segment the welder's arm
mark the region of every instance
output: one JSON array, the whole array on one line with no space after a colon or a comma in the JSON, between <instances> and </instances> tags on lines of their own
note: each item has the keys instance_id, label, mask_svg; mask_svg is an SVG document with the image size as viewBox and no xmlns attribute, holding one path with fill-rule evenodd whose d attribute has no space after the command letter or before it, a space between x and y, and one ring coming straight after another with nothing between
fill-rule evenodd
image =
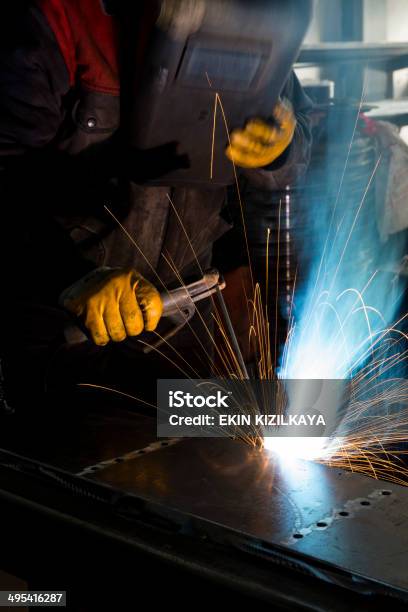
<instances>
[{"instance_id":1,"label":"welder's arm","mask_svg":"<svg viewBox=\"0 0 408 612\"><path fill-rule=\"evenodd\" d=\"M58 218L76 218L96 217L108 227L111 222L102 205L107 201L113 201L117 190L110 178L116 178L122 171L135 180L143 180L147 171L165 172L175 164L186 163L185 159L179 159L172 143L143 157L135 150L122 151L120 140L117 136L102 144L96 143L79 155L72 155L58 151L53 144L58 134L65 129L65 120L68 116L69 129L73 127L68 103L71 87L68 72L57 42L35 3L29 3L21 15L0 20L0 202L0 259L7 263L2 271L3 286L7 286L14 300L55 305L62 290L90 271L95 266L81 257L67 231L59 225Z\"/></svg>"},{"instance_id":2,"label":"welder's arm","mask_svg":"<svg viewBox=\"0 0 408 612\"><path fill-rule=\"evenodd\" d=\"M313 106L311 101L304 92L295 74L292 72L281 94L281 99L290 101L295 121L295 125L292 133L291 128L293 120L287 119L285 128L281 134L284 139L283 145L289 140L287 145L271 163L255 168L244 168L243 173L248 182L248 189L252 186L259 189L272 190L279 190L295 184L303 178L309 164L312 140L309 116Z\"/></svg>"},{"instance_id":3,"label":"welder's arm","mask_svg":"<svg viewBox=\"0 0 408 612\"><path fill-rule=\"evenodd\" d=\"M2 286L7 289L8 300L3 300L2 308L8 306L12 313L17 302L26 303L56 305L60 291L90 270L92 266L79 255L68 235L55 219L66 208L93 204L87 189L88 181L82 182L84 175L76 175L76 169L66 156L48 148L61 128L64 118L64 97L68 94L70 86L67 70L57 44L34 3L28 3L20 15L16 5L16 16L7 11L0 24L1 44L0 67L0 257L2 264ZM76 189L81 182L82 189Z\"/></svg>"},{"instance_id":4,"label":"welder's arm","mask_svg":"<svg viewBox=\"0 0 408 612\"><path fill-rule=\"evenodd\" d=\"M139 335L143 330L152 331L156 328L161 316L163 307L160 295L156 288L134 269L126 269L98 268L81 279L65 290L60 297L60 304L73 314L81 319L95 344L102 346L106 345L109 341L120 342L126 338Z\"/></svg>"}]
</instances>

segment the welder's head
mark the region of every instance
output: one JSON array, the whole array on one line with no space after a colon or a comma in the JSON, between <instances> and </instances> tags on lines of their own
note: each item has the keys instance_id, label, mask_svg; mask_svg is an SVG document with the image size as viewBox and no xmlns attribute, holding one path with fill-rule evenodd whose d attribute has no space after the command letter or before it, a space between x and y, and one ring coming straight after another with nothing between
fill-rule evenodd
<instances>
[{"instance_id":1,"label":"welder's head","mask_svg":"<svg viewBox=\"0 0 408 612\"><path fill-rule=\"evenodd\" d=\"M310 18L312 0L193 0L159 0L130 3L120 0L104 0L105 10L118 16L121 26L123 80L121 85L122 117L128 117L128 132L131 143L141 149L149 149L177 140L181 150L189 155L191 167L164 177L164 183L208 183L211 159L214 167L212 185L229 184L233 176L231 164L225 157L224 153L228 138L227 129L239 127L252 117L270 118L297 54ZM214 128L214 110L216 103L222 109Z\"/></svg>"}]
</instances>

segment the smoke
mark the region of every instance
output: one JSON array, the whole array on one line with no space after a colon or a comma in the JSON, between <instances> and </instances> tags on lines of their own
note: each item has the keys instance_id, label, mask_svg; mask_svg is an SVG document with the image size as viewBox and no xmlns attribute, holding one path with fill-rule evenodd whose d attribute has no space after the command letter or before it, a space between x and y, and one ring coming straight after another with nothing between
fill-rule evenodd
<instances>
[{"instance_id":1,"label":"smoke","mask_svg":"<svg viewBox=\"0 0 408 612\"><path fill-rule=\"evenodd\" d=\"M300 282L295 293L294 316L281 361L280 377L295 379L343 379L355 376L367 362L382 353L382 359L394 343L390 341L391 328L398 317L405 284L399 274L399 266L404 253L405 239L402 234L393 236L386 242L381 241L377 221L379 213L376 198L379 176L384 181L388 159L375 147L372 139L360 135L358 121L354 120L350 141L345 144L343 134L350 134L350 114L341 114L335 118L336 130L329 118L327 131L331 140L324 145L327 156L323 165L320 158L317 166L312 166L302 205L302 222L298 230ZM322 189L322 179L327 185ZM305 267L302 279L302 263Z\"/></svg>"}]
</instances>

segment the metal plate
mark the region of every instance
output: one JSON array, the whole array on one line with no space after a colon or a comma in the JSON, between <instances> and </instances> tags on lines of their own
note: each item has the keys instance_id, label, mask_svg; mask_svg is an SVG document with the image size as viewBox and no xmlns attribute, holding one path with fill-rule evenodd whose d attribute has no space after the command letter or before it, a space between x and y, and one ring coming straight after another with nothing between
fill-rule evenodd
<instances>
[{"instance_id":1,"label":"metal plate","mask_svg":"<svg viewBox=\"0 0 408 612\"><path fill-rule=\"evenodd\" d=\"M129 507L140 498L151 502L152 511L184 523L195 519L200 529L216 539L264 555L272 555L278 550L287 558L303 557L308 564L327 563L345 571L355 584L358 576L404 592L408 595L408 489L366 477L308 462L281 463L272 456L231 439L191 439L160 447L160 451L137 455L137 459L118 463L86 475L88 482L99 483L129 496ZM56 414L20 421L13 417L0 427L0 447L73 473L81 472L86 467L157 443L154 419L123 408L101 405L100 410L86 413Z\"/></svg>"},{"instance_id":2,"label":"metal plate","mask_svg":"<svg viewBox=\"0 0 408 612\"><path fill-rule=\"evenodd\" d=\"M57 406L52 414L37 412L30 417L26 416L19 418L13 415L3 418L0 423L0 447L22 455L74 473L79 472L91 465L118 457L135 450L143 448L156 441L156 419L119 406L101 402L100 409L96 411L76 411L73 406L72 413L61 412Z\"/></svg>"},{"instance_id":3,"label":"metal plate","mask_svg":"<svg viewBox=\"0 0 408 612\"><path fill-rule=\"evenodd\" d=\"M103 471L93 477L97 481L163 505L170 510L176 510L228 528L245 535L260 547L265 544L282 546L334 565L356 576L361 576L398 589L408 590L408 489L393 484L383 483L367 477L308 462L300 462L284 465L267 453L255 450L241 443L226 439L193 439Z\"/></svg>"}]
</instances>

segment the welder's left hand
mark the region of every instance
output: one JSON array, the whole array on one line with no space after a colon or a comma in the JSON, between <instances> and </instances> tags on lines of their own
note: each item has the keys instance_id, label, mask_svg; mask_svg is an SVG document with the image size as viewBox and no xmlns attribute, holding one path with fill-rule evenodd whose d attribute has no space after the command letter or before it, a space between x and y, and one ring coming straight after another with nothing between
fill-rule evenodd
<instances>
[{"instance_id":1,"label":"welder's left hand","mask_svg":"<svg viewBox=\"0 0 408 612\"><path fill-rule=\"evenodd\" d=\"M140 335L144 331L154 331L160 319L163 307L160 295L156 288L139 273L132 268L128 269L102 267L94 270L66 289L60 296L60 304L71 313L82 319L84 325L95 344L101 346L106 345L109 341L120 342L128 337Z\"/></svg>"},{"instance_id":2,"label":"welder's left hand","mask_svg":"<svg viewBox=\"0 0 408 612\"><path fill-rule=\"evenodd\" d=\"M245 168L260 168L269 165L282 154L292 141L296 125L296 119L294 115L291 103L286 99L278 102L273 111L274 124L269 124L258 118L250 119L243 129L233 130L230 136L230 144L226 150L226 156L238 166Z\"/></svg>"}]
</instances>

